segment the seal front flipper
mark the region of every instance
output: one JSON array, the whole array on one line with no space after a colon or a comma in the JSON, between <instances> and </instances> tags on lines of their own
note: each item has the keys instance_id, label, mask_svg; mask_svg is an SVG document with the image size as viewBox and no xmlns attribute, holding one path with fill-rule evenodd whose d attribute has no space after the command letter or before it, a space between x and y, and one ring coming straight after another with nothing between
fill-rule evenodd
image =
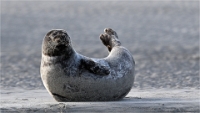
<instances>
[{"instance_id":1,"label":"seal front flipper","mask_svg":"<svg viewBox=\"0 0 200 113\"><path fill-rule=\"evenodd\" d=\"M83 67L89 71L95 74L102 75L108 75L110 72L108 68L104 66L103 66L100 64L96 62L91 59L87 58L89 59L81 59L81 65L80 63L81 67Z\"/></svg>"}]
</instances>

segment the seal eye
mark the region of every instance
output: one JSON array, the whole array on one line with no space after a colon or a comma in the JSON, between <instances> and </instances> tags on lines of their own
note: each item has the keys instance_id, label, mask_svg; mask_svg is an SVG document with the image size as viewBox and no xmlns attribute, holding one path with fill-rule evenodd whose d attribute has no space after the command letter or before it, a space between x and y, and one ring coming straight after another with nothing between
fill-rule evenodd
<instances>
[{"instance_id":1,"label":"seal eye","mask_svg":"<svg viewBox=\"0 0 200 113\"><path fill-rule=\"evenodd\" d=\"M47 37L47 41L51 41L51 38L49 37Z\"/></svg>"}]
</instances>

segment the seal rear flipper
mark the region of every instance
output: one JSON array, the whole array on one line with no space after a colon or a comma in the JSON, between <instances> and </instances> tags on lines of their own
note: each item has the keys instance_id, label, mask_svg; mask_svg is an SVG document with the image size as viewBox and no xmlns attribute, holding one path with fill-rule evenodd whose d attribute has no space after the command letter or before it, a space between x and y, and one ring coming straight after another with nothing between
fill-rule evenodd
<instances>
[{"instance_id":1,"label":"seal rear flipper","mask_svg":"<svg viewBox=\"0 0 200 113\"><path fill-rule=\"evenodd\" d=\"M106 75L110 74L109 68L106 67L96 62L91 59L87 58L89 59L81 59L81 65L80 63L81 67L83 67L92 73L100 75Z\"/></svg>"},{"instance_id":2,"label":"seal rear flipper","mask_svg":"<svg viewBox=\"0 0 200 113\"><path fill-rule=\"evenodd\" d=\"M111 52L112 48L116 46L121 46L121 42L119 41L118 36L116 32L110 28L108 28L104 29L104 31L105 33L100 35L100 38L103 44L107 47L109 52Z\"/></svg>"}]
</instances>

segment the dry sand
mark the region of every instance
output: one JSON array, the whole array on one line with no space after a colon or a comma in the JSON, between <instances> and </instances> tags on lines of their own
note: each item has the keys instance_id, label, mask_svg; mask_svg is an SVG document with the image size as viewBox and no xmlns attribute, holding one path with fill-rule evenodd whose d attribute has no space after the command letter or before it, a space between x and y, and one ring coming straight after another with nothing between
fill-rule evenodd
<instances>
[{"instance_id":1,"label":"dry sand","mask_svg":"<svg viewBox=\"0 0 200 113\"><path fill-rule=\"evenodd\" d=\"M22 105L26 106L25 108L37 111L39 105L46 106L47 110L52 109L51 105L58 107L60 104L54 102L46 92L41 81L39 70L41 55L41 45L43 37L50 29L59 28L67 30L72 40L73 45L77 52L90 57L101 58L107 56L108 52L99 39L100 33L103 33L103 28L110 27L116 30L123 45L131 51L136 62L136 75L132 93L141 94L141 88L144 93L147 89L147 94L156 93L156 95L150 95L150 103L155 103L154 99L160 91L155 89L166 88L170 96L169 101L173 100L170 110L173 106L177 110L180 97L172 98L177 95L171 89L182 90L186 89L194 93L181 92L185 95L180 101L182 102L185 98L187 102L180 108L185 111L187 107L197 111L197 101L199 101L199 94L197 93L200 87L199 80L199 1L166 1L164 2L160 1L138 2L140 1L124 2L79 2L77 1L73 2L67 1L47 2L31 1L27 2L21 1L16 2L12 1L2 1L1 5L1 86L1 92L3 103L1 109L11 109L11 106L20 106L17 108L23 108ZM112 107L108 110L125 110L120 108L125 106L129 112L127 104L138 107L142 109L145 105L150 106L147 110L157 108L160 104L149 104L147 100L142 100L143 104L136 104L141 99L127 98L119 102L110 102L107 104L103 103L98 107L94 102L95 109L101 110L101 106ZM69 105L72 110L83 110L82 106L88 106L86 110L92 109L89 103L64 103ZM162 103L167 98L166 92L162 92L157 103ZM12 91L11 96L7 96L9 91ZM23 98L24 96L25 100L17 100L17 98ZM40 95L35 97L37 90ZM22 91L22 93L18 95L18 91ZM37 98L31 104L33 98ZM37 106L32 109L32 105ZM189 100L194 97L195 99Z\"/></svg>"}]
</instances>

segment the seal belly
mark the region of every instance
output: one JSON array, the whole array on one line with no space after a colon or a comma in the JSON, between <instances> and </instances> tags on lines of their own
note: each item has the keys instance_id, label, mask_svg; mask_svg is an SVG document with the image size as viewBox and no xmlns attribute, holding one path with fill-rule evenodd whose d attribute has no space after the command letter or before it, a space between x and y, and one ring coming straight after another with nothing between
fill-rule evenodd
<instances>
[{"instance_id":1,"label":"seal belly","mask_svg":"<svg viewBox=\"0 0 200 113\"><path fill-rule=\"evenodd\" d=\"M67 101L65 100L72 101L100 101L117 100L123 98L130 90L132 86L132 80L127 76L130 76L131 73L126 73L128 74L120 78L116 78L116 79L106 76L108 77L90 77L93 76L98 76L87 72L83 72L81 76L71 77L66 78L64 82L63 79L64 78L57 78L57 82L51 83L57 86L57 88L52 89L53 85L49 87L52 94L54 94L55 99L58 98L60 98L59 101ZM60 95L60 96L61 97L55 96L55 94ZM64 97L66 98L61 98Z\"/></svg>"}]
</instances>

